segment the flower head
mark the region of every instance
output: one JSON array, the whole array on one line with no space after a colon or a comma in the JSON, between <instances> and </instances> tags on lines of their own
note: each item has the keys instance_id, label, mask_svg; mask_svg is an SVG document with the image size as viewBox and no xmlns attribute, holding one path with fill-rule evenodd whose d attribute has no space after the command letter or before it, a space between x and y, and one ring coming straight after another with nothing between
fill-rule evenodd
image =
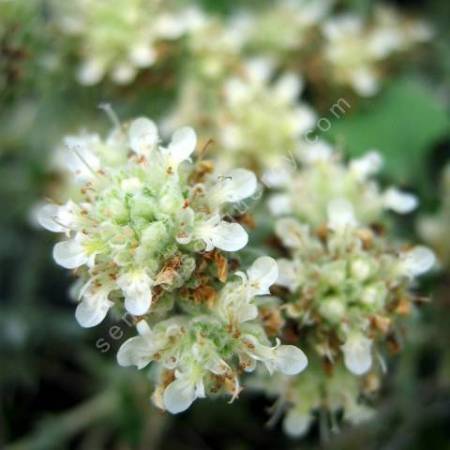
<instances>
[{"instance_id":1,"label":"flower head","mask_svg":"<svg viewBox=\"0 0 450 450\"><path fill-rule=\"evenodd\" d=\"M65 234L66 239L56 244L53 253L55 261L63 267L76 270L80 277L85 280L86 288L82 290L80 312L77 316L83 326L93 326L103 319L113 302L122 299L125 310L135 315L143 315L151 308L153 289L174 290L187 281L194 268L193 262L198 252L214 250L237 251L246 245L248 239L246 231L240 224L224 220L227 207L252 195L256 189L256 177L245 169L235 170L223 176L216 174L208 174L196 181L196 169L191 160L197 141L195 132L190 128L183 128L175 132L168 146L161 145L156 125L149 118L138 118L120 129L115 129L106 140L92 134L68 139L64 162L73 176L76 194L63 205L47 204L39 212L38 219L43 226L51 231ZM172 261L179 261L170 282L160 274Z\"/></svg>"}]
</instances>

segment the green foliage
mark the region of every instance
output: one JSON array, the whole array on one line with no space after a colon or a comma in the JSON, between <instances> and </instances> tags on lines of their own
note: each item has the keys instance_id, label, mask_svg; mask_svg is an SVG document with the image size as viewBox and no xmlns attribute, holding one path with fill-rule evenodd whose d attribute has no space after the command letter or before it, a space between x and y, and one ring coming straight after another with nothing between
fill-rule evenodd
<instances>
[{"instance_id":1,"label":"green foliage","mask_svg":"<svg viewBox=\"0 0 450 450\"><path fill-rule=\"evenodd\" d=\"M429 149L449 130L449 124L448 117L441 100L421 82L403 79L394 81L387 87L385 92L378 98L363 106L360 111L354 111L345 118L337 118L328 133L324 133L327 137L331 136L342 145L346 152L351 156L363 155L367 150L373 148L378 149L385 158L385 173L400 183L414 184L423 180L424 172L424 167Z\"/></svg>"}]
</instances>

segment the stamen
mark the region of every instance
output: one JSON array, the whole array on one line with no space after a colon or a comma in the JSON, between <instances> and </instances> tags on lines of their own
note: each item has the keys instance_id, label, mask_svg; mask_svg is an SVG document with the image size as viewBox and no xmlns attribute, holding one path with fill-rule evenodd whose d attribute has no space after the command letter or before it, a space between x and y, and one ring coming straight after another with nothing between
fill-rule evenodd
<instances>
[{"instance_id":1,"label":"stamen","mask_svg":"<svg viewBox=\"0 0 450 450\"><path fill-rule=\"evenodd\" d=\"M98 108L105 112L108 117L116 129L120 129L121 125L119 120L110 103L99 103Z\"/></svg>"}]
</instances>

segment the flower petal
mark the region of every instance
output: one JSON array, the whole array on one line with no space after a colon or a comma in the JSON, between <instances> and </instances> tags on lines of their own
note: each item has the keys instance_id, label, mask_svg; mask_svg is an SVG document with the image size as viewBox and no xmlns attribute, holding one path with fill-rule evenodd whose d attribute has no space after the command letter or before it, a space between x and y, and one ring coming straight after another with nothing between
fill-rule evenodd
<instances>
[{"instance_id":1,"label":"flower petal","mask_svg":"<svg viewBox=\"0 0 450 450\"><path fill-rule=\"evenodd\" d=\"M400 214L407 214L416 209L418 205L418 201L417 197L412 194L406 193L399 190L395 188L391 187L385 192L384 197L384 206Z\"/></svg>"},{"instance_id":2,"label":"flower petal","mask_svg":"<svg viewBox=\"0 0 450 450\"><path fill-rule=\"evenodd\" d=\"M163 397L164 406L170 413L175 414L179 413L188 409L195 399L195 386L188 378L183 377L175 380L165 389Z\"/></svg>"},{"instance_id":3,"label":"flower petal","mask_svg":"<svg viewBox=\"0 0 450 450\"><path fill-rule=\"evenodd\" d=\"M152 300L152 294L151 287L153 283L149 276L144 271L136 270L137 271L125 273L118 278L117 283L124 293L125 299L125 307L127 311L134 315L143 315L149 310Z\"/></svg>"},{"instance_id":4,"label":"flower petal","mask_svg":"<svg viewBox=\"0 0 450 450\"><path fill-rule=\"evenodd\" d=\"M401 263L402 271L408 276L412 278L422 274L430 270L436 262L436 258L433 252L428 248L424 246L417 246L407 252L405 252L401 255L402 259Z\"/></svg>"},{"instance_id":5,"label":"flower petal","mask_svg":"<svg viewBox=\"0 0 450 450\"><path fill-rule=\"evenodd\" d=\"M312 421L312 419L310 415L293 408L288 411L283 421L283 429L289 436L294 437L300 437L306 434L307 430L308 431Z\"/></svg>"},{"instance_id":6,"label":"flower petal","mask_svg":"<svg viewBox=\"0 0 450 450\"><path fill-rule=\"evenodd\" d=\"M128 366L135 365L138 369L142 369L152 361L153 357L153 352L148 340L140 336L136 336L129 339L122 344L117 354L117 361L120 366Z\"/></svg>"},{"instance_id":7,"label":"flower petal","mask_svg":"<svg viewBox=\"0 0 450 450\"><path fill-rule=\"evenodd\" d=\"M254 290L254 295L261 295L270 294L269 288L276 282L279 272L277 262L272 258L267 256L263 256L254 261L251 267L247 271L248 281Z\"/></svg>"},{"instance_id":8,"label":"flower petal","mask_svg":"<svg viewBox=\"0 0 450 450\"><path fill-rule=\"evenodd\" d=\"M274 92L277 98L284 102L290 103L295 101L300 94L303 87L303 80L296 73L290 72L285 74L278 79L274 87Z\"/></svg>"},{"instance_id":9,"label":"flower petal","mask_svg":"<svg viewBox=\"0 0 450 450\"><path fill-rule=\"evenodd\" d=\"M197 137L195 131L189 127L185 127L178 130L173 134L172 139L167 149L170 156L171 163L175 164L176 166L180 163L189 158L194 151L196 147L197 143Z\"/></svg>"},{"instance_id":10,"label":"flower petal","mask_svg":"<svg viewBox=\"0 0 450 450\"><path fill-rule=\"evenodd\" d=\"M338 198L329 202L327 209L328 217L328 226L332 229L336 230L341 229L348 227L352 227L358 225L354 215L354 210L352 204L347 200L342 198Z\"/></svg>"},{"instance_id":11,"label":"flower petal","mask_svg":"<svg viewBox=\"0 0 450 450\"><path fill-rule=\"evenodd\" d=\"M154 122L144 116L140 118L136 119L131 123L128 133L130 146L133 151L140 155L147 155L154 149L158 142L158 131Z\"/></svg>"},{"instance_id":12,"label":"flower petal","mask_svg":"<svg viewBox=\"0 0 450 450\"><path fill-rule=\"evenodd\" d=\"M356 375L361 375L367 372L370 368L372 364L372 355L371 353L372 341L363 335L358 333L352 333L347 339L344 345L341 347L344 354L344 362L347 369Z\"/></svg>"},{"instance_id":13,"label":"flower petal","mask_svg":"<svg viewBox=\"0 0 450 450\"><path fill-rule=\"evenodd\" d=\"M363 181L380 170L383 162L382 158L377 151L370 151L360 158L354 160L350 162L350 169L358 180Z\"/></svg>"},{"instance_id":14,"label":"flower petal","mask_svg":"<svg viewBox=\"0 0 450 450\"><path fill-rule=\"evenodd\" d=\"M77 74L77 78L80 83L86 86L96 85L102 78L105 72L104 64L98 60L92 59L90 60L86 60L79 68Z\"/></svg>"},{"instance_id":15,"label":"flower petal","mask_svg":"<svg viewBox=\"0 0 450 450\"><path fill-rule=\"evenodd\" d=\"M218 248L227 251L237 251L244 247L248 241L248 237L247 233L243 227L236 223L231 223L224 221L220 221L217 223L213 223L216 219L220 220L219 216L214 216L199 227L196 233L197 237L201 239L205 242L207 251L210 251L214 248Z\"/></svg>"},{"instance_id":16,"label":"flower petal","mask_svg":"<svg viewBox=\"0 0 450 450\"><path fill-rule=\"evenodd\" d=\"M149 291L138 293L132 296L128 295L125 298L125 302L124 304L126 309L130 314L138 316L145 314L150 308L152 300L152 293L150 289L147 290Z\"/></svg>"},{"instance_id":17,"label":"flower petal","mask_svg":"<svg viewBox=\"0 0 450 450\"><path fill-rule=\"evenodd\" d=\"M74 269L87 263L89 259L84 250L80 242L76 239L73 239L61 242L60 242L55 245L53 249L53 257L57 264L65 268L70 269Z\"/></svg>"},{"instance_id":18,"label":"flower petal","mask_svg":"<svg viewBox=\"0 0 450 450\"><path fill-rule=\"evenodd\" d=\"M78 322L82 327L89 328L97 325L103 321L113 303L107 300L102 302L100 301L94 301L82 300L78 305L76 309L75 316Z\"/></svg>"},{"instance_id":19,"label":"flower petal","mask_svg":"<svg viewBox=\"0 0 450 450\"><path fill-rule=\"evenodd\" d=\"M292 293L296 289L300 282L300 275L299 271L300 267L298 262L283 258L277 260L279 274L275 284L288 288Z\"/></svg>"},{"instance_id":20,"label":"flower petal","mask_svg":"<svg viewBox=\"0 0 450 450\"><path fill-rule=\"evenodd\" d=\"M287 375L295 375L299 373L305 369L308 363L308 360L304 352L297 347L292 345L281 345L275 349L275 364L278 370Z\"/></svg>"},{"instance_id":21,"label":"flower petal","mask_svg":"<svg viewBox=\"0 0 450 450\"><path fill-rule=\"evenodd\" d=\"M68 229L57 221L58 217L59 206L52 204L46 204L40 208L37 212L37 219L40 225L44 228L50 231L55 232L63 232Z\"/></svg>"},{"instance_id":22,"label":"flower petal","mask_svg":"<svg viewBox=\"0 0 450 450\"><path fill-rule=\"evenodd\" d=\"M257 180L255 174L248 170L239 168L233 170L226 174L222 182L217 185L218 192L220 199L224 202L237 202L249 197L255 193L257 186Z\"/></svg>"},{"instance_id":23,"label":"flower petal","mask_svg":"<svg viewBox=\"0 0 450 450\"><path fill-rule=\"evenodd\" d=\"M303 238L308 237L309 232L307 226L301 224L296 220L290 217L286 217L281 219L276 222L275 229L276 234L280 239L285 246L291 248L300 248L303 242Z\"/></svg>"},{"instance_id":24,"label":"flower petal","mask_svg":"<svg viewBox=\"0 0 450 450\"><path fill-rule=\"evenodd\" d=\"M270 211L274 216L280 216L285 215L291 213L292 209L291 200L290 196L286 194L273 194L268 200L267 204Z\"/></svg>"}]
</instances>

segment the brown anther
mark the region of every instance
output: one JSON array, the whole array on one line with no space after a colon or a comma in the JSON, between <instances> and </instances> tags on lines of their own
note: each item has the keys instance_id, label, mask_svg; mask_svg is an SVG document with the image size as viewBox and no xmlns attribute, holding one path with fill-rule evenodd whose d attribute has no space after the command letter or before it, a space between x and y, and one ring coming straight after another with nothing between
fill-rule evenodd
<instances>
[{"instance_id":1,"label":"brown anther","mask_svg":"<svg viewBox=\"0 0 450 450\"><path fill-rule=\"evenodd\" d=\"M368 393L372 393L378 391L380 387L380 380L379 376L374 373L369 373L364 379L364 383L363 385L364 391Z\"/></svg>"},{"instance_id":2,"label":"brown anther","mask_svg":"<svg viewBox=\"0 0 450 450\"><path fill-rule=\"evenodd\" d=\"M371 318L372 326L383 333L383 334L387 334L390 328L391 324L391 319L385 316L377 315L376 315Z\"/></svg>"},{"instance_id":3,"label":"brown anther","mask_svg":"<svg viewBox=\"0 0 450 450\"><path fill-rule=\"evenodd\" d=\"M235 218L236 222L238 222L238 223L246 226L251 229L255 229L256 227L256 223L253 217L253 216L248 213L245 213L241 215L236 217Z\"/></svg>"},{"instance_id":4,"label":"brown anther","mask_svg":"<svg viewBox=\"0 0 450 450\"><path fill-rule=\"evenodd\" d=\"M214 260L217 270L217 276L219 280L223 283L227 282L228 274L228 262L226 258L218 251L214 252Z\"/></svg>"},{"instance_id":5,"label":"brown anther","mask_svg":"<svg viewBox=\"0 0 450 450\"><path fill-rule=\"evenodd\" d=\"M409 299L404 297L403 297L401 298L400 298L394 312L400 315L409 315L411 311L411 303Z\"/></svg>"},{"instance_id":6,"label":"brown anther","mask_svg":"<svg viewBox=\"0 0 450 450\"><path fill-rule=\"evenodd\" d=\"M266 333L270 336L277 336L279 332L283 326L285 322L279 310L274 308L260 307L260 316L262 320Z\"/></svg>"},{"instance_id":7,"label":"brown anther","mask_svg":"<svg viewBox=\"0 0 450 450\"><path fill-rule=\"evenodd\" d=\"M328 237L329 231L327 226L325 225L320 225L315 231L316 236L322 241L326 241Z\"/></svg>"},{"instance_id":8,"label":"brown anther","mask_svg":"<svg viewBox=\"0 0 450 450\"><path fill-rule=\"evenodd\" d=\"M217 297L217 293L212 286L206 285L202 285L194 290L193 295L194 301L197 303L206 303L209 308L212 308Z\"/></svg>"}]
</instances>

